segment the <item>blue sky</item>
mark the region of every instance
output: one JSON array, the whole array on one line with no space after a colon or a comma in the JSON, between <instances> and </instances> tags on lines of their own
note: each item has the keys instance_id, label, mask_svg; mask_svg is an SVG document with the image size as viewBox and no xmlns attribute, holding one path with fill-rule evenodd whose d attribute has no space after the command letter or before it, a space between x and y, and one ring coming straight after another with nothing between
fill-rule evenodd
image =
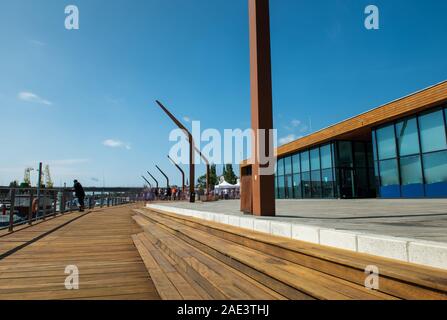
<instances>
[{"instance_id":1,"label":"blue sky","mask_svg":"<svg viewBox=\"0 0 447 320\"><path fill-rule=\"evenodd\" d=\"M1 128L3 135L0 162L0 186L14 179L22 180L24 167L37 166L38 160L50 164L56 185L79 178L84 185L101 185L103 178L108 186L141 186L140 175L149 169L155 172L155 163L165 169L175 183L179 182L177 170L165 159L170 147L167 136L174 127L154 103L155 98L161 100L179 117L201 121L202 128L248 128L250 115L248 24L247 0L75 0L68 2L57 0L2 0L0 14L0 94ZM435 0L424 1L300 0L271 0L272 55L275 127L282 142L301 136L446 79L447 72L445 15L447 2ZM64 28L64 7L69 4L78 5L80 12L80 30L69 31ZM369 31L364 28L364 9L370 3L380 8L380 30Z\"/></svg>"}]
</instances>

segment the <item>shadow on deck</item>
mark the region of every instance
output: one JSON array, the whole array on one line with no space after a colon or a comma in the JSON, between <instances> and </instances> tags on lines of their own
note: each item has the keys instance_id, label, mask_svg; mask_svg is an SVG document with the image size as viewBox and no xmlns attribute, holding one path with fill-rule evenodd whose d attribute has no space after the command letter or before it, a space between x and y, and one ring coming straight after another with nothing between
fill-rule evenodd
<instances>
[{"instance_id":1,"label":"shadow on deck","mask_svg":"<svg viewBox=\"0 0 447 320\"><path fill-rule=\"evenodd\" d=\"M82 214L78 212L59 216L29 227L24 227L11 234L4 233L0 234L0 299L138 299L159 299L159 296L139 254L132 241L132 234L138 233L141 229L132 218L131 205L89 211ZM66 277L65 268L70 265L76 266L79 271L79 290L67 290L65 286Z\"/></svg>"}]
</instances>

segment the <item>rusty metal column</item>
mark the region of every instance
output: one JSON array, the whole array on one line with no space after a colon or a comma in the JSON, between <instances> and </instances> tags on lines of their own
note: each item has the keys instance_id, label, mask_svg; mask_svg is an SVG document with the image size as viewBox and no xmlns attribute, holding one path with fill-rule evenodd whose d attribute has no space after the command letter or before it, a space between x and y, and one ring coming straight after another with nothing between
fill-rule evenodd
<instances>
[{"instance_id":1,"label":"rusty metal column","mask_svg":"<svg viewBox=\"0 0 447 320\"><path fill-rule=\"evenodd\" d=\"M255 138L252 147L252 156L254 161L252 166L253 200L253 214L259 216L275 216L274 175L260 175L259 173L261 164L259 163L258 150L259 129L264 129L267 135L265 142L265 154L268 155L273 151L273 144L268 137L269 132L273 127L272 96L271 63L270 29L269 6L269 0L249 0L250 52L251 111L251 123Z\"/></svg>"}]
</instances>

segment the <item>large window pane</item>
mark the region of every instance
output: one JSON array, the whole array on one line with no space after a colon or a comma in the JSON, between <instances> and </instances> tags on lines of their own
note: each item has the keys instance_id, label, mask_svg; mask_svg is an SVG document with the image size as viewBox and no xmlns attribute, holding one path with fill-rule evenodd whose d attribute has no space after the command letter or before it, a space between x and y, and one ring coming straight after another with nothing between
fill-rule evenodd
<instances>
[{"instance_id":1,"label":"large window pane","mask_svg":"<svg viewBox=\"0 0 447 320\"><path fill-rule=\"evenodd\" d=\"M420 155L416 156L405 157L401 158L400 161L401 177L402 185L419 184L423 183L421 163Z\"/></svg>"},{"instance_id":2,"label":"large window pane","mask_svg":"<svg viewBox=\"0 0 447 320\"><path fill-rule=\"evenodd\" d=\"M392 158L396 157L396 146L395 139L394 124L389 126L376 130L378 149L378 155L380 160Z\"/></svg>"},{"instance_id":3,"label":"large window pane","mask_svg":"<svg viewBox=\"0 0 447 320\"><path fill-rule=\"evenodd\" d=\"M322 147L321 147L320 151L321 155L321 163L322 169L325 169L332 168L332 162L331 145L326 145Z\"/></svg>"},{"instance_id":4,"label":"large window pane","mask_svg":"<svg viewBox=\"0 0 447 320\"><path fill-rule=\"evenodd\" d=\"M334 183L333 170L331 169L326 169L322 171L322 197L325 198L334 198Z\"/></svg>"},{"instance_id":5,"label":"large window pane","mask_svg":"<svg viewBox=\"0 0 447 320\"><path fill-rule=\"evenodd\" d=\"M397 162L396 158L391 160L380 161L380 172L381 186L385 186L384 187L388 186L399 185L400 184L399 179Z\"/></svg>"},{"instance_id":6,"label":"large window pane","mask_svg":"<svg viewBox=\"0 0 447 320\"><path fill-rule=\"evenodd\" d=\"M312 149L310 152L311 168L312 172L314 170L319 170L320 168L320 159L319 148L315 148L317 149Z\"/></svg>"},{"instance_id":7,"label":"large window pane","mask_svg":"<svg viewBox=\"0 0 447 320\"><path fill-rule=\"evenodd\" d=\"M356 197L360 198L364 198L368 197L369 191L368 174L368 170L370 169L364 168L357 168L355 171L355 193Z\"/></svg>"},{"instance_id":8,"label":"large window pane","mask_svg":"<svg viewBox=\"0 0 447 320\"><path fill-rule=\"evenodd\" d=\"M380 179L379 172L378 163L376 160L374 163L374 174L375 180L374 180L376 187L380 186Z\"/></svg>"},{"instance_id":9,"label":"large window pane","mask_svg":"<svg viewBox=\"0 0 447 320\"><path fill-rule=\"evenodd\" d=\"M371 142L367 142L366 145L366 147L368 167L373 168L374 157L373 156L373 149L372 144Z\"/></svg>"},{"instance_id":10,"label":"large window pane","mask_svg":"<svg viewBox=\"0 0 447 320\"><path fill-rule=\"evenodd\" d=\"M293 189L292 176L290 175L286 176L285 177L285 197L286 199L290 199L293 198Z\"/></svg>"},{"instance_id":11,"label":"large window pane","mask_svg":"<svg viewBox=\"0 0 447 320\"><path fill-rule=\"evenodd\" d=\"M303 194L303 198L311 198L311 185L310 172L304 172L306 173L302 173L302 182Z\"/></svg>"},{"instance_id":12,"label":"large window pane","mask_svg":"<svg viewBox=\"0 0 447 320\"><path fill-rule=\"evenodd\" d=\"M365 146L365 143L361 142L354 142L354 150L355 166L358 167L367 167L367 158Z\"/></svg>"},{"instance_id":13,"label":"large window pane","mask_svg":"<svg viewBox=\"0 0 447 320\"><path fill-rule=\"evenodd\" d=\"M279 197L278 181L278 177L275 177L274 181L275 187L275 198L278 199Z\"/></svg>"},{"instance_id":14,"label":"large window pane","mask_svg":"<svg viewBox=\"0 0 447 320\"><path fill-rule=\"evenodd\" d=\"M444 123L443 118L442 109L428 114L423 115L419 117L419 123L421 134L422 153L437 151L447 149L446 136Z\"/></svg>"},{"instance_id":15,"label":"large window pane","mask_svg":"<svg viewBox=\"0 0 447 320\"><path fill-rule=\"evenodd\" d=\"M277 164L277 169L276 174L277 176L281 176L284 175L284 159L282 158L283 159L278 159Z\"/></svg>"},{"instance_id":16,"label":"large window pane","mask_svg":"<svg viewBox=\"0 0 447 320\"><path fill-rule=\"evenodd\" d=\"M306 172L310 171L310 165L309 156L309 152L307 151L302 153L301 154L301 168L302 172Z\"/></svg>"},{"instance_id":17,"label":"large window pane","mask_svg":"<svg viewBox=\"0 0 447 320\"><path fill-rule=\"evenodd\" d=\"M374 129L372 132L372 142L374 161L377 161L378 160L377 153L376 135L376 131Z\"/></svg>"},{"instance_id":18,"label":"large window pane","mask_svg":"<svg viewBox=\"0 0 447 320\"><path fill-rule=\"evenodd\" d=\"M443 152L433 153L425 155L423 157L424 173L426 181L424 181L428 184L438 183L443 182L447 182L447 152L445 151Z\"/></svg>"},{"instance_id":19,"label":"large window pane","mask_svg":"<svg viewBox=\"0 0 447 320\"><path fill-rule=\"evenodd\" d=\"M286 157L284 160L284 165L285 175L293 174L292 173L292 161L291 157Z\"/></svg>"},{"instance_id":20,"label":"large window pane","mask_svg":"<svg viewBox=\"0 0 447 320\"><path fill-rule=\"evenodd\" d=\"M293 169L293 173L296 174L300 174L301 170L300 167L301 169L300 159L299 154L297 154L292 157Z\"/></svg>"},{"instance_id":21,"label":"large window pane","mask_svg":"<svg viewBox=\"0 0 447 320\"><path fill-rule=\"evenodd\" d=\"M285 197L285 187L284 176L279 176L278 179L278 198L280 199L284 199Z\"/></svg>"},{"instance_id":22,"label":"large window pane","mask_svg":"<svg viewBox=\"0 0 447 320\"><path fill-rule=\"evenodd\" d=\"M312 190L312 197L315 198L320 198L322 197L321 186L321 174L320 170L316 170L311 172L311 178L312 182L311 186Z\"/></svg>"},{"instance_id":23,"label":"large window pane","mask_svg":"<svg viewBox=\"0 0 447 320\"><path fill-rule=\"evenodd\" d=\"M417 154L420 152L419 147L419 141L416 118L411 118L413 119L409 119L401 121L396 124L396 128L398 147L400 156L404 156L408 155Z\"/></svg>"},{"instance_id":24,"label":"large window pane","mask_svg":"<svg viewBox=\"0 0 447 320\"><path fill-rule=\"evenodd\" d=\"M339 157L339 161L338 166L343 167L353 167L352 143L348 141L339 141L338 144Z\"/></svg>"},{"instance_id":25,"label":"large window pane","mask_svg":"<svg viewBox=\"0 0 447 320\"><path fill-rule=\"evenodd\" d=\"M302 198L302 188L301 175L299 174L295 174L293 177L294 195L294 197L298 199Z\"/></svg>"}]
</instances>

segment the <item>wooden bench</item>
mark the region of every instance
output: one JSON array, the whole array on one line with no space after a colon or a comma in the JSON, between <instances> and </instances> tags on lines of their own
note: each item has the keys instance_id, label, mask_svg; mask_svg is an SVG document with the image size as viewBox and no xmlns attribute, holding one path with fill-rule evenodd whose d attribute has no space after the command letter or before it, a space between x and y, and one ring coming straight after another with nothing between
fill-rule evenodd
<instances>
[{"instance_id":1,"label":"wooden bench","mask_svg":"<svg viewBox=\"0 0 447 320\"><path fill-rule=\"evenodd\" d=\"M180 239L254 278L265 285L276 290L288 298L292 298L279 288L277 282L284 283L316 298L323 299L388 299L392 298L413 299L447 299L446 291L447 273L441 270L414 265L389 259L381 258L312 244L264 234L213 222L166 213L158 213L147 210L135 210L139 215L160 225ZM370 265L376 265L380 271L380 284L378 292L364 289L365 268Z\"/></svg>"},{"instance_id":2,"label":"wooden bench","mask_svg":"<svg viewBox=\"0 0 447 320\"><path fill-rule=\"evenodd\" d=\"M142 257L152 278L154 276L154 282L160 295L164 299L186 299L185 295L180 293L179 287L186 281L200 296L195 298L211 299L258 300L285 299L282 296L232 268L193 247L154 224L148 225L144 223L145 232L136 236L135 243L139 250L145 251ZM175 271L181 277L173 278L168 276ZM177 290L181 295L174 294Z\"/></svg>"}]
</instances>

